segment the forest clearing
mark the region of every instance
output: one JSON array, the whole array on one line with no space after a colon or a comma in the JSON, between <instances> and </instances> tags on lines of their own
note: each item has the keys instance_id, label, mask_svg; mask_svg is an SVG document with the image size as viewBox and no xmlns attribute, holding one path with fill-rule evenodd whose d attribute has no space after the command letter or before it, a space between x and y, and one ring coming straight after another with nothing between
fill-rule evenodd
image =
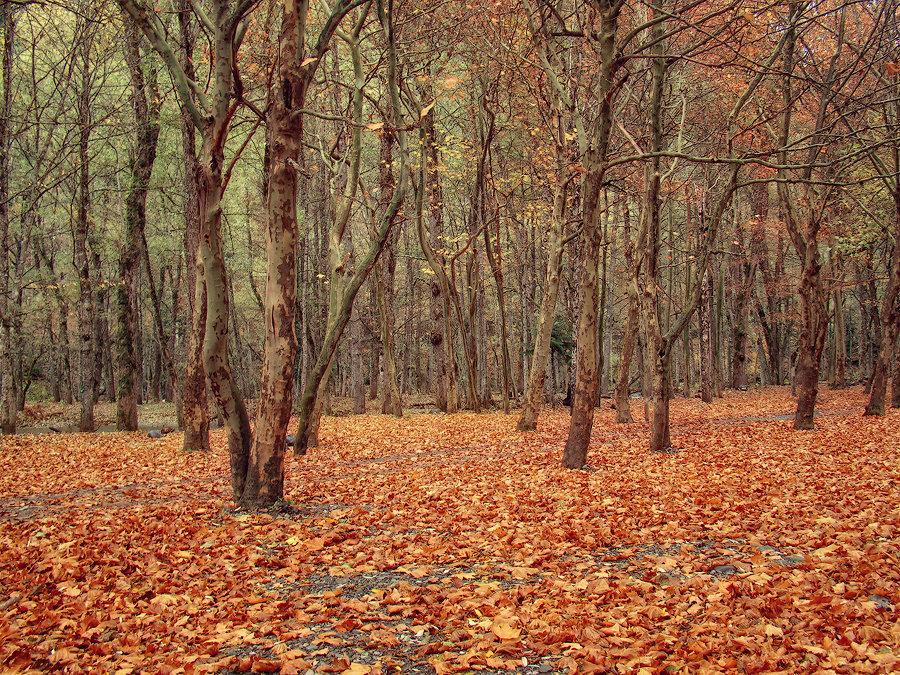
<instances>
[{"instance_id":1,"label":"forest clearing","mask_svg":"<svg viewBox=\"0 0 900 675\"><path fill-rule=\"evenodd\" d=\"M285 501L262 513L233 507L224 431L211 432L211 451L185 452L180 432L155 440L142 433L10 435L0 439L0 664L7 671L210 673L264 672L360 675L473 672L560 673L888 673L900 668L900 502L900 412L864 417L863 387L821 392L815 430L793 431L790 389L782 387L730 393L712 403L676 397L671 411L675 453L649 453L641 400L631 399L635 424L617 425L608 400L596 413L586 470L564 470L559 463L570 420L567 409L545 410L535 433L516 432L516 416L499 413L324 417L319 447L287 463Z\"/></svg>"},{"instance_id":2,"label":"forest clearing","mask_svg":"<svg viewBox=\"0 0 900 675\"><path fill-rule=\"evenodd\" d=\"M478 0L0 0L0 671L112 673L494 674L856 673L900 671L900 465L900 0Z\"/></svg>"}]
</instances>

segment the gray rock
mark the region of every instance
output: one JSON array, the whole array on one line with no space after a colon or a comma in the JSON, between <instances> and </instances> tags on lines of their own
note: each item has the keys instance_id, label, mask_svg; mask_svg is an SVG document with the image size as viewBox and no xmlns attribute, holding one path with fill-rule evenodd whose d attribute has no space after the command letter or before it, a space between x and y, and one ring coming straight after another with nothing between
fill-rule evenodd
<instances>
[{"instance_id":1,"label":"gray rock","mask_svg":"<svg viewBox=\"0 0 900 675\"><path fill-rule=\"evenodd\" d=\"M739 571L734 565L728 564L724 564L722 565L718 565L710 569L709 573L715 576L725 577L733 575L738 573Z\"/></svg>"},{"instance_id":2,"label":"gray rock","mask_svg":"<svg viewBox=\"0 0 900 675\"><path fill-rule=\"evenodd\" d=\"M880 595L874 594L869 597L869 600L873 602L877 605L879 609L887 611L894 611L895 607L893 603L887 598Z\"/></svg>"},{"instance_id":3,"label":"gray rock","mask_svg":"<svg viewBox=\"0 0 900 675\"><path fill-rule=\"evenodd\" d=\"M780 558L774 562L779 565L786 567L794 567L804 561L804 556L796 555L791 555Z\"/></svg>"}]
</instances>

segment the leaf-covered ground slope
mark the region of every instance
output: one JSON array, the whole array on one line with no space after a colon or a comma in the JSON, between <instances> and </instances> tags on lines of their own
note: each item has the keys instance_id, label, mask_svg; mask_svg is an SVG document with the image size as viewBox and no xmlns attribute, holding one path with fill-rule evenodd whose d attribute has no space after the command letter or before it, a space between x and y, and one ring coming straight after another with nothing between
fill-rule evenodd
<instances>
[{"instance_id":1,"label":"leaf-covered ground slope","mask_svg":"<svg viewBox=\"0 0 900 675\"><path fill-rule=\"evenodd\" d=\"M178 433L155 442L142 434L24 436L0 438L0 666L9 670L88 672L347 672L351 675L470 671L655 673L672 672L894 672L900 667L900 412L864 419L862 391L824 392L816 432L793 432L789 390L732 393L710 405L680 399L673 406L673 437L680 453L649 455L646 423L616 427L612 410L598 411L587 471L564 471L558 467L569 419L565 410L544 413L536 434L517 433L514 418L500 414L418 415L402 420L379 416L326 419L322 447L288 465L289 507L265 515L232 511L223 437L217 432L212 453L182 454ZM642 402L633 400L635 419L642 419Z\"/></svg>"}]
</instances>

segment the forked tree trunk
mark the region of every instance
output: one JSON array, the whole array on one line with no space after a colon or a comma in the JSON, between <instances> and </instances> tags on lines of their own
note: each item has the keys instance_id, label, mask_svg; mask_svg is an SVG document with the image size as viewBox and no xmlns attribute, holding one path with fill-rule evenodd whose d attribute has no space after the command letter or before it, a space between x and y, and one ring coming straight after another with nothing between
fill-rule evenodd
<instances>
[{"instance_id":1,"label":"forked tree trunk","mask_svg":"<svg viewBox=\"0 0 900 675\"><path fill-rule=\"evenodd\" d=\"M294 448L295 455L303 455L317 434L324 391L341 336L349 320L352 306L361 287L373 270L395 224L409 181L409 151L405 131L400 124L402 120L392 15L386 12L383 5L378 5L379 18L388 42L388 87L390 102L388 126L396 132L400 154L399 181L380 220L376 235L365 255L340 293L336 290L335 275L344 273L342 265L333 265L331 299L325 335L316 362L312 368L299 403L298 424ZM335 218L337 228L332 231L329 255L334 261L341 234L349 216L349 211L357 183L360 140L358 135L353 139L356 147L344 199ZM356 82L362 87L362 61L358 49L351 49ZM358 89L354 102L354 114L358 119L362 109L362 90ZM356 41L363 25L362 16L356 28Z\"/></svg>"},{"instance_id":2,"label":"forked tree trunk","mask_svg":"<svg viewBox=\"0 0 900 675\"><path fill-rule=\"evenodd\" d=\"M240 501L246 479L251 434L249 419L239 391L234 382L227 358L227 342L230 307L222 230L222 196L225 184L224 150L231 121L239 103L234 75L236 52L246 26L244 22L255 2L232 3L227 0L212 0L203 7L190 2L193 13L201 15L206 26L212 26L210 52L211 70L206 91L189 75L178 61L168 35L155 10L147 8L135 0L118 0L119 5L131 15L168 67L182 104L189 112L202 137L198 177L199 212L201 221L201 233L198 257L202 262L205 276L207 310L202 355L211 390L224 417L229 450L233 498Z\"/></svg>"}]
</instances>

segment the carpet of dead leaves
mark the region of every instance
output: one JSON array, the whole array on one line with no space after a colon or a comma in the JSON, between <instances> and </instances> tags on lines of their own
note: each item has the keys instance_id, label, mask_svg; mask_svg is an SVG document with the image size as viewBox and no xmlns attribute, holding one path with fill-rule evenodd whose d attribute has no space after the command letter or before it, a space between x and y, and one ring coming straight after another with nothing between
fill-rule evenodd
<instances>
[{"instance_id":1,"label":"carpet of dead leaves","mask_svg":"<svg viewBox=\"0 0 900 675\"><path fill-rule=\"evenodd\" d=\"M321 447L288 465L288 505L271 513L245 514L232 509L223 436L216 431L212 453L182 453L179 433L155 441L142 434L64 434L0 438L0 671L211 673L256 672L363 675L472 672L561 673L896 673L900 660L900 410L878 419L861 417L864 395L856 389L822 392L816 431L792 431L790 391L783 389L731 393L709 405L679 398L672 407L675 454L648 454L646 422L618 427L608 407L597 412L588 472L558 468L569 420L566 410L544 413L537 434L515 432L516 417L499 414L414 415L401 420L376 415L325 419ZM634 400L635 419L642 420L642 401Z\"/></svg>"}]
</instances>

